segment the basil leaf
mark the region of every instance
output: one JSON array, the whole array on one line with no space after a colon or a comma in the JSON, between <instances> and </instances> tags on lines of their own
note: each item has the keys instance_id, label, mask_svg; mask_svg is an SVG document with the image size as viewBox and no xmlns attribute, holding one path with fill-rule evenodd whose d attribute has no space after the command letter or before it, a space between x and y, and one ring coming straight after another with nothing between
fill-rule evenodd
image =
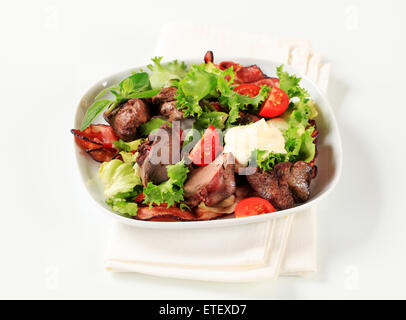
<instances>
[{"instance_id":1,"label":"basil leaf","mask_svg":"<svg viewBox=\"0 0 406 320\"><path fill-rule=\"evenodd\" d=\"M113 87L106 88L99 93L95 98L95 100L98 100L99 99L109 91L113 90L117 90L120 88L117 86L111 86Z\"/></svg>"},{"instance_id":2,"label":"basil leaf","mask_svg":"<svg viewBox=\"0 0 406 320\"><path fill-rule=\"evenodd\" d=\"M126 98L130 98L128 99L135 98L150 98L156 95L162 90L158 89L155 89L157 90L151 90L140 92L135 92L126 96Z\"/></svg>"},{"instance_id":3,"label":"basil leaf","mask_svg":"<svg viewBox=\"0 0 406 320\"><path fill-rule=\"evenodd\" d=\"M144 72L139 72L141 73L136 73L125 79L119 83L120 92L122 96L126 97L135 92L140 91L150 90L151 86L148 73Z\"/></svg>"},{"instance_id":4,"label":"basil leaf","mask_svg":"<svg viewBox=\"0 0 406 320\"><path fill-rule=\"evenodd\" d=\"M81 131L82 131L88 127L94 119L95 118L106 108L112 104L113 102L109 100L98 100L93 103L89 108L86 113L81 126Z\"/></svg>"}]
</instances>

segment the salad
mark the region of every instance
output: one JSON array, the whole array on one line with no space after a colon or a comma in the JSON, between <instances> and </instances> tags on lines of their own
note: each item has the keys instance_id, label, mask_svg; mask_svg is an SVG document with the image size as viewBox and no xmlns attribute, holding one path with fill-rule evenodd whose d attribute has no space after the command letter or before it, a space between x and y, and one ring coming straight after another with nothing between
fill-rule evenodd
<instances>
[{"instance_id":1,"label":"salad","mask_svg":"<svg viewBox=\"0 0 406 320\"><path fill-rule=\"evenodd\" d=\"M300 78L285 71L283 64L276 69L276 77L269 77L256 65L244 66L232 61L214 62L213 53L209 51L205 54L203 63L187 65L177 60L164 64L161 57L153 58L148 71L140 69L117 84L100 92L85 114L80 128L72 130L77 146L92 159L100 163L99 177L104 186L105 202L117 213L130 218L153 221L196 221L216 219L222 217L243 217L269 213L290 208L307 201L310 196L310 186L317 173L316 161L318 132L316 126L317 109L308 92L300 86ZM101 112L106 122L102 124L93 123Z\"/></svg>"}]
</instances>

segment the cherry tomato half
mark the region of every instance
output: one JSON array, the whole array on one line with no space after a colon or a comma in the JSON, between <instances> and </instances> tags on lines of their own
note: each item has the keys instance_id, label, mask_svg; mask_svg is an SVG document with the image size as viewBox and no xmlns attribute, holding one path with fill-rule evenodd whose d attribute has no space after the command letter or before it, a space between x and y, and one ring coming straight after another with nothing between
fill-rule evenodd
<instances>
[{"instance_id":1,"label":"cherry tomato half","mask_svg":"<svg viewBox=\"0 0 406 320\"><path fill-rule=\"evenodd\" d=\"M199 141L193 148L189 155L189 159L196 165L206 165L214 161L216 157L223 149L220 144L220 140L218 132L214 126L210 125L205 131L202 137Z\"/></svg>"},{"instance_id":2,"label":"cherry tomato half","mask_svg":"<svg viewBox=\"0 0 406 320\"><path fill-rule=\"evenodd\" d=\"M276 87L272 87L271 91L266 99L263 104L260 110L259 115L265 117L275 117L280 115L284 113L288 107L289 103L289 98L286 93L282 90Z\"/></svg>"},{"instance_id":3,"label":"cherry tomato half","mask_svg":"<svg viewBox=\"0 0 406 320\"><path fill-rule=\"evenodd\" d=\"M238 203L235 209L235 216L236 218L252 216L268 213L271 213L276 211L272 204L268 201L262 198L258 197L251 197L243 200Z\"/></svg>"},{"instance_id":4,"label":"cherry tomato half","mask_svg":"<svg viewBox=\"0 0 406 320\"><path fill-rule=\"evenodd\" d=\"M261 89L260 87L254 84L243 84L234 88L233 91L234 91L242 95L245 95L250 97L254 97L258 95Z\"/></svg>"}]
</instances>

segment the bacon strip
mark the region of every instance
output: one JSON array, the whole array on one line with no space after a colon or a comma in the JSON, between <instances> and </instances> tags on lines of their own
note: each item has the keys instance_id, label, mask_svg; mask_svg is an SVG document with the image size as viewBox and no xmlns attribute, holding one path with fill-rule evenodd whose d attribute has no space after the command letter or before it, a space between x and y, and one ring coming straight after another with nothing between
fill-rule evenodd
<instances>
[{"instance_id":1,"label":"bacon strip","mask_svg":"<svg viewBox=\"0 0 406 320\"><path fill-rule=\"evenodd\" d=\"M231 61L221 61L219 65L220 70L225 70L231 67L233 67L233 71L236 72L243 67L242 65L235 63Z\"/></svg>"},{"instance_id":2,"label":"bacon strip","mask_svg":"<svg viewBox=\"0 0 406 320\"><path fill-rule=\"evenodd\" d=\"M207 64L210 62L213 63L214 61L214 56L212 51L207 51L204 57L204 61L206 65Z\"/></svg>"},{"instance_id":3,"label":"bacon strip","mask_svg":"<svg viewBox=\"0 0 406 320\"><path fill-rule=\"evenodd\" d=\"M250 66L244 67L241 68L237 71L235 81L241 83L249 83L256 82L260 80L266 79L267 77L261 70L258 66L254 65Z\"/></svg>"},{"instance_id":4,"label":"bacon strip","mask_svg":"<svg viewBox=\"0 0 406 320\"><path fill-rule=\"evenodd\" d=\"M96 139L89 138L81 134L81 131L74 129L72 129L71 132L74 136L75 137L75 141L79 147L83 149L84 150L89 150L98 149L102 147L102 143L99 141L94 140Z\"/></svg>"},{"instance_id":5,"label":"bacon strip","mask_svg":"<svg viewBox=\"0 0 406 320\"><path fill-rule=\"evenodd\" d=\"M151 208L147 207L139 207L137 214L136 219L140 220L157 221L202 221L216 219L228 214L226 213L222 213L207 211L203 209L195 208L193 212L185 210L183 211L178 208L154 207Z\"/></svg>"},{"instance_id":6,"label":"bacon strip","mask_svg":"<svg viewBox=\"0 0 406 320\"><path fill-rule=\"evenodd\" d=\"M185 210L184 211L178 208L154 207L151 208L147 207L139 207L137 214L136 219L143 220L149 220L158 221L155 219L165 219L170 218L176 221L193 221L198 219L194 214L189 211Z\"/></svg>"},{"instance_id":7,"label":"bacon strip","mask_svg":"<svg viewBox=\"0 0 406 320\"><path fill-rule=\"evenodd\" d=\"M313 140L316 145L315 155L314 158L308 163L313 167L312 178L312 179L316 178L318 171L318 169L315 163L317 159L318 154L317 145L316 143L319 135L319 130L318 132L315 120L309 120L309 125L306 129L311 126L314 127L314 132L313 130L312 137L315 139Z\"/></svg>"},{"instance_id":8,"label":"bacon strip","mask_svg":"<svg viewBox=\"0 0 406 320\"><path fill-rule=\"evenodd\" d=\"M108 148L100 148L96 149L86 150L86 154L87 152L95 161L100 162L107 162L112 160L113 159L119 158L121 157L119 153L118 153L116 149Z\"/></svg>"}]
</instances>

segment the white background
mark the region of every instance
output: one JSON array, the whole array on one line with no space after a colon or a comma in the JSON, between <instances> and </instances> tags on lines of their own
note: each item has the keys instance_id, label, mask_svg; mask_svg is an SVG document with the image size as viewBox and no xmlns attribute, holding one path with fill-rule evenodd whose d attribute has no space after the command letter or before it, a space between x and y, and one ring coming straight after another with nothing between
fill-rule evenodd
<instances>
[{"instance_id":1,"label":"white background","mask_svg":"<svg viewBox=\"0 0 406 320\"><path fill-rule=\"evenodd\" d=\"M1 164L0 187L1 212L0 231L0 298L113 298L136 299L195 298L264 299L283 298L406 298L406 258L405 161L406 157L405 110L405 19L406 5L403 1L211 1L40 1L10 1L2 3L0 13ZM81 96L94 82L114 72L146 63L153 54L162 25L174 19L189 19L244 31L280 36L309 39L332 65L329 99L335 109L343 139L344 163L342 179L332 195L319 206L319 273L305 278L281 278L276 281L250 284L226 284L165 279L135 274L113 275L103 270L102 264L111 222L92 202L79 178L73 152L71 130L75 109Z\"/></svg>"}]
</instances>

